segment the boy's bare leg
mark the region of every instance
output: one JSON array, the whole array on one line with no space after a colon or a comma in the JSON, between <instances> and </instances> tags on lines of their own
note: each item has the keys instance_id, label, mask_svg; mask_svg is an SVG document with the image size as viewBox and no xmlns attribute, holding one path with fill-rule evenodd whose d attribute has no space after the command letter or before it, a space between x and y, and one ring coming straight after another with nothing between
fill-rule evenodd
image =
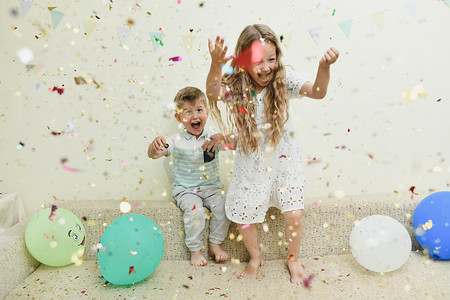
<instances>
[{"instance_id":1,"label":"boy's bare leg","mask_svg":"<svg viewBox=\"0 0 450 300\"><path fill-rule=\"evenodd\" d=\"M298 260L299 253L303 231L303 210L293 210L295 211L286 212L284 215L286 223L286 238L288 245L289 243L288 250L287 264L291 277L290 282L298 285L304 282L303 281L307 277L301 265Z\"/></svg>"},{"instance_id":2,"label":"boy's bare leg","mask_svg":"<svg viewBox=\"0 0 450 300\"><path fill-rule=\"evenodd\" d=\"M207 265L207 261L203 255L202 255L201 251L191 251L191 265L198 266L205 266Z\"/></svg>"},{"instance_id":3,"label":"boy's bare leg","mask_svg":"<svg viewBox=\"0 0 450 300\"><path fill-rule=\"evenodd\" d=\"M209 245L209 255L217 262L225 261L229 259L229 256L227 252L222 248L220 244L215 244L210 242Z\"/></svg>"},{"instance_id":4,"label":"boy's bare leg","mask_svg":"<svg viewBox=\"0 0 450 300\"><path fill-rule=\"evenodd\" d=\"M258 244L257 229L255 224L251 224L247 225L238 224L239 231L243 238L244 243L250 255L250 260L246 267L239 277L241 278L256 279L258 274L259 267L261 266L263 262L262 257L262 253L260 252Z\"/></svg>"}]
</instances>

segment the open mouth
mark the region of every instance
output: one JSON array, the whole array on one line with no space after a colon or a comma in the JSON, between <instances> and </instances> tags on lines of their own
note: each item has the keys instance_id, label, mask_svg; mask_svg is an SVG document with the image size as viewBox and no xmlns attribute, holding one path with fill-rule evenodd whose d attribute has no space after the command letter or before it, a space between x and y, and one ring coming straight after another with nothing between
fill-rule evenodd
<instances>
[{"instance_id":1,"label":"open mouth","mask_svg":"<svg viewBox=\"0 0 450 300\"><path fill-rule=\"evenodd\" d=\"M265 81L270 81L271 77L271 74L267 74L263 75L264 74L258 74L258 76L261 80L267 82Z\"/></svg>"},{"instance_id":2,"label":"open mouth","mask_svg":"<svg viewBox=\"0 0 450 300\"><path fill-rule=\"evenodd\" d=\"M79 244L83 246L85 243L85 237L84 237L82 242Z\"/></svg>"},{"instance_id":3,"label":"open mouth","mask_svg":"<svg viewBox=\"0 0 450 300\"><path fill-rule=\"evenodd\" d=\"M201 122L193 122L195 123L191 123L191 127L196 130L198 130L200 128L201 124Z\"/></svg>"}]
</instances>

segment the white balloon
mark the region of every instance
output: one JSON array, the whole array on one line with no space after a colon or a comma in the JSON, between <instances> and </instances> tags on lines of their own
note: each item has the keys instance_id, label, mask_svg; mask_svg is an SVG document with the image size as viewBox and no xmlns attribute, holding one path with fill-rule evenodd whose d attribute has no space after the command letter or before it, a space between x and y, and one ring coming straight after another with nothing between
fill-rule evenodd
<instances>
[{"instance_id":1,"label":"white balloon","mask_svg":"<svg viewBox=\"0 0 450 300\"><path fill-rule=\"evenodd\" d=\"M389 272L397 269L403 265L408 259L411 252L411 239L405 227L399 222L391 217L380 215L373 215L363 219L354 226L350 235L350 247L352 254L359 264L368 269L375 272Z\"/></svg>"}]
</instances>

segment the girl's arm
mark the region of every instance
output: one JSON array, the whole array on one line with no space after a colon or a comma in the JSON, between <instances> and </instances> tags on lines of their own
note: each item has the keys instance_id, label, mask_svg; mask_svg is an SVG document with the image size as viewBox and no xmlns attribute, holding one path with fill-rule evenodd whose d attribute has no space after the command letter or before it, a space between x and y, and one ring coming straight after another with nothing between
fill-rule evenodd
<instances>
[{"instance_id":1,"label":"girl's arm","mask_svg":"<svg viewBox=\"0 0 450 300\"><path fill-rule=\"evenodd\" d=\"M224 89L221 85L222 81L222 67L221 65L226 63L230 58L225 57L228 47L224 45L224 39L217 36L216 38L214 48L211 39L208 39L208 45L210 54L212 59L211 64L210 70L207 77L206 84L206 94L207 98L211 101L218 101L223 100L224 94Z\"/></svg>"},{"instance_id":2,"label":"girl's arm","mask_svg":"<svg viewBox=\"0 0 450 300\"><path fill-rule=\"evenodd\" d=\"M336 62L338 58L339 54L338 50L332 47L324 54L324 56L320 60L318 69L315 81L312 83L308 81L302 87L300 91L300 95L315 99L323 99L327 93L327 89L330 77L330 65Z\"/></svg>"}]
</instances>

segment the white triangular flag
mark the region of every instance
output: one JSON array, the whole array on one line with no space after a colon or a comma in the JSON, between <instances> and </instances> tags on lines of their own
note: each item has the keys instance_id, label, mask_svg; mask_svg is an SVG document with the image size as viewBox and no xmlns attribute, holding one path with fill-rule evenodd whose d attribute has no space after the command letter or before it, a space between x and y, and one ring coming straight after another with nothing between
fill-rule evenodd
<instances>
[{"instance_id":1,"label":"white triangular flag","mask_svg":"<svg viewBox=\"0 0 450 300\"><path fill-rule=\"evenodd\" d=\"M403 4L403 5L409 13L413 18L416 18L417 4L418 1L416 0L411 0L408 2Z\"/></svg>"},{"instance_id":2,"label":"white triangular flag","mask_svg":"<svg viewBox=\"0 0 450 300\"><path fill-rule=\"evenodd\" d=\"M289 49L292 39L292 31L287 32L283 33L280 37L281 42L285 45L287 49Z\"/></svg>"},{"instance_id":3,"label":"white triangular flag","mask_svg":"<svg viewBox=\"0 0 450 300\"><path fill-rule=\"evenodd\" d=\"M188 35L184 35L183 38L184 43L187 53L189 53L192 48L194 41L195 43L196 37L194 36Z\"/></svg>"},{"instance_id":4,"label":"white triangular flag","mask_svg":"<svg viewBox=\"0 0 450 300\"><path fill-rule=\"evenodd\" d=\"M62 19L65 13L54 10L51 10L51 12L52 26L54 30L57 28Z\"/></svg>"},{"instance_id":5,"label":"white triangular flag","mask_svg":"<svg viewBox=\"0 0 450 300\"><path fill-rule=\"evenodd\" d=\"M155 50L155 53L159 46L163 46L163 44L162 40L163 34L160 32L150 32L151 39Z\"/></svg>"},{"instance_id":6,"label":"white triangular flag","mask_svg":"<svg viewBox=\"0 0 450 300\"><path fill-rule=\"evenodd\" d=\"M96 21L93 17L90 16L86 18L84 22L85 30L85 35L86 35L88 39L96 27L97 26L97 22Z\"/></svg>"},{"instance_id":7,"label":"white triangular flag","mask_svg":"<svg viewBox=\"0 0 450 300\"><path fill-rule=\"evenodd\" d=\"M352 19L348 19L350 20L346 20L339 22L338 23L338 24L341 28L344 33L347 37L349 39L352 27Z\"/></svg>"},{"instance_id":8,"label":"white triangular flag","mask_svg":"<svg viewBox=\"0 0 450 300\"><path fill-rule=\"evenodd\" d=\"M129 28L121 27L117 27L119 35L119 37L121 45L124 45L126 42L127 38L131 31L131 29Z\"/></svg>"},{"instance_id":9,"label":"white triangular flag","mask_svg":"<svg viewBox=\"0 0 450 300\"><path fill-rule=\"evenodd\" d=\"M321 31L322 30L322 26L317 26L319 27L316 27L308 29L308 31L312 38L316 44L317 45L319 44Z\"/></svg>"},{"instance_id":10,"label":"white triangular flag","mask_svg":"<svg viewBox=\"0 0 450 300\"><path fill-rule=\"evenodd\" d=\"M20 7L22 20L25 17L32 6L33 4L32 0L20 0Z\"/></svg>"}]
</instances>

